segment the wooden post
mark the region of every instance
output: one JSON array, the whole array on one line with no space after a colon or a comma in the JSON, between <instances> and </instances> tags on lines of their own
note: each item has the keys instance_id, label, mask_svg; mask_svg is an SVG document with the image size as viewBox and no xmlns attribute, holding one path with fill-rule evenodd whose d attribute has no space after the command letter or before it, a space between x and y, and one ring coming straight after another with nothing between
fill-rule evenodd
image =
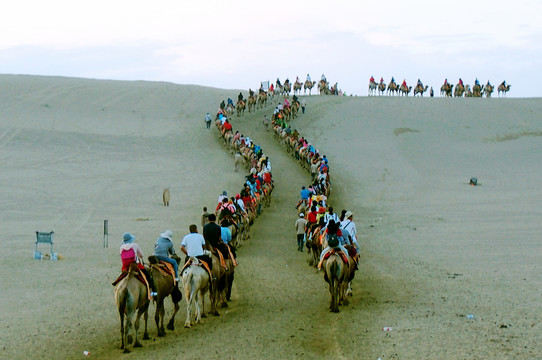
<instances>
[{"instance_id":1,"label":"wooden post","mask_svg":"<svg viewBox=\"0 0 542 360\"><path fill-rule=\"evenodd\" d=\"M108 247L108 220L104 220L104 231L103 246L104 248Z\"/></svg>"}]
</instances>

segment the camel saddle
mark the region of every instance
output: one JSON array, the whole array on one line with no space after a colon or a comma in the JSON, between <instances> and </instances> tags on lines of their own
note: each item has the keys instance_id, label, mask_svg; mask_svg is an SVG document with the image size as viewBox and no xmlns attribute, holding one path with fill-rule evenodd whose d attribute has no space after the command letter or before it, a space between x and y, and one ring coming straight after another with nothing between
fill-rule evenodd
<instances>
[{"instance_id":1,"label":"camel saddle","mask_svg":"<svg viewBox=\"0 0 542 360\"><path fill-rule=\"evenodd\" d=\"M159 263L155 263L151 264L151 267L153 267L157 269L163 276L171 276L173 277L174 285L176 285L176 283L173 266L169 263L162 261L157 262Z\"/></svg>"},{"instance_id":2,"label":"camel saddle","mask_svg":"<svg viewBox=\"0 0 542 360\"><path fill-rule=\"evenodd\" d=\"M345 264L348 264L348 258L347 256L342 250L338 249L332 248L324 255L324 259L328 259L332 254L336 254L339 255Z\"/></svg>"},{"instance_id":3,"label":"camel saddle","mask_svg":"<svg viewBox=\"0 0 542 360\"><path fill-rule=\"evenodd\" d=\"M140 281L145 285L147 289L148 299L152 301L152 298L150 294L151 291L150 286L143 272L138 270L135 274L136 278ZM120 275L118 277L113 283L112 281L112 285L115 286L123 279L128 276L129 272L127 271L122 271Z\"/></svg>"},{"instance_id":4,"label":"camel saddle","mask_svg":"<svg viewBox=\"0 0 542 360\"><path fill-rule=\"evenodd\" d=\"M211 280L212 278L212 273L207 262L200 259L198 259L199 263L200 264L193 264L199 266L203 266L208 273ZM184 265L180 271L181 275L184 270L187 267L191 265L192 265L192 260L189 259Z\"/></svg>"}]
</instances>

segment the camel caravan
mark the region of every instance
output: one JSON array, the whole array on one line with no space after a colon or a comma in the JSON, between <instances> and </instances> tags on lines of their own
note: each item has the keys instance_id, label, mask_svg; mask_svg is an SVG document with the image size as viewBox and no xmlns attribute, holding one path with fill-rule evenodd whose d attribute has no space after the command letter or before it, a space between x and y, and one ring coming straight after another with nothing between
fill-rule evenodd
<instances>
[{"instance_id":1,"label":"camel caravan","mask_svg":"<svg viewBox=\"0 0 542 360\"><path fill-rule=\"evenodd\" d=\"M408 96L413 89L413 96L422 96L429 90L429 96L434 98L434 92L433 88L423 84L419 79L414 89L406 84L406 80L403 80L402 84L398 86L393 76L389 84L385 83L383 78L377 83L371 75L368 90L368 96L374 96L378 93L379 96L385 95L392 96L396 95L403 96ZM490 98L494 90L494 86L489 81L484 85L481 86L477 78L472 88L469 84L464 84L461 78L457 85L450 84L446 79L440 89L440 97L485 97ZM506 93L510 90L510 86L504 80L497 88L499 96L506 97Z\"/></svg>"},{"instance_id":2,"label":"camel caravan","mask_svg":"<svg viewBox=\"0 0 542 360\"><path fill-rule=\"evenodd\" d=\"M234 196L228 198L226 190L219 195L217 206L211 214L205 206L201 219L202 234L199 234L195 224L190 225L190 233L183 238L180 249L186 254L184 266L181 266L181 259L175 252L172 240L173 233L169 230L161 234L156 242L153 254L148 257L149 262L145 265L143 253L135 241L135 236L125 232L120 250L122 263L122 274L113 282L115 299L120 319L121 347L126 353L131 351L133 347L142 347L139 334L140 321L144 322L143 340L149 340L147 324L151 301L156 304L155 321L159 338L166 335L165 327L172 332L175 328L175 316L179 309L183 293L186 301L187 314L184 326L188 328L195 324L200 323L205 316L205 296L209 292L210 314L219 315L218 307L227 307L230 300L237 260L236 249L250 238L250 227L256 219L270 203L273 186L271 171L271 164L260 146L254 144L251 138L234 133L226 115L232 113L231 109L232 102L228 98L228 105L222 102L217 113L216 122L220 137L235 156L235 164L236 170L242 162L250 172L246 177L239 192ZM165 301L170 296L174 309L171 317L164 327ZM168 188L163 191L163 206L169 206L170 195Z\"/></svg>"},{"instance_id":3,"label":"camel caravan","mask_svg":"<svg viewBox=\"0 0 542 360\"><path fill-rule=\"evenodd\" d=\"M316 267L324 272L324 279L329 285L331 300L329 308L333 312L339 312L339 305L348 305L348 295L352 295L351 283L357 270L360 257L355 225L352 220L353 216L352 212L343 209L340 217L334 213L333 208L327 202L332 190L327 156L323 155L303 136L289 126L278 113L274 113L271 121L275 139L295 158L299 161L301 166L311 173L311 185L301 189L301 198L296 206L298 219L295 224L297 232L298 244L298 251L303 252L307 249L309 257L309 265Z\"/></svg>"}]
</instances>

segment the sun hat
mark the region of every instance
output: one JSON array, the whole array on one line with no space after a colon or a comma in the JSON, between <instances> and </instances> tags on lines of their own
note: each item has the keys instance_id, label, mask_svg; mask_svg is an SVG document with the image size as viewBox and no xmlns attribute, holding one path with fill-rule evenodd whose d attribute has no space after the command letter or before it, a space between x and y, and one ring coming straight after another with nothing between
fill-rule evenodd
<instances>
[{"instance_id":1,"label":"sun hat","mask_svg":"<svg viewBox=\"0 0 542 360\"><path fill-rule=\"evenodd\" d=\"M318 213L323 214L325 213L326 209L325 207L319 207Z\"/></svg>"},{"instance_id":2,"label":"sun hat","mask_svg":"<svg viewBox=\"0 0 542 360\"><path fill-rule=\"evenodd\" d=\"M353 213L351 211L347 211L345 214L345 219L347 219L352 216L353 216Z\"/></svg>"},{"instance_id":3,"label":"sun hat","mask_svg":"<svg viewBox=\"0 0 542 360\"><path fill-rule=\"evenodd\" d=\"M127 232L126 231L123 235L123 243L131 243L135 240L135 236Z\"/></svg>"},{"instance_id":4,"label":"sun hat","mask_svg":"<svg viewBox=\"0 0 542 360\"><path fill-rule=\"evenodd\" d=\"M160 237L167 239L172 240L173 234L170 230L165 231L164 233L160 234Z\"/></svg>"},{"instance_id":5,"label":"sun hat","mask_svg":"<svg viewBox=\"0 0 542 360\"><path fill-rule=\"evenodd\" d=\"M226 195L227 197L227 192L225 189L222 193L222 195Z\"/></svg>"},{"instance_id":6,"label":"sun hat","mask_svg":"<svg viewBox=\"0 0 542 360\"><path fill-rule=\"evenodd\" d=\"M236 194L235 198L238 199L240 199L240 194Z\"/></svg>"},{"instance_id":7,"label":"sun hat","mask_svg":"<svg viewBox=\"0 0 542 360\"><path fill-rule=\"evenodd\" d=\"M300 213L299 216L301 218L305 217L304 216L304 213Z\"/></svg>"}]
</instances>

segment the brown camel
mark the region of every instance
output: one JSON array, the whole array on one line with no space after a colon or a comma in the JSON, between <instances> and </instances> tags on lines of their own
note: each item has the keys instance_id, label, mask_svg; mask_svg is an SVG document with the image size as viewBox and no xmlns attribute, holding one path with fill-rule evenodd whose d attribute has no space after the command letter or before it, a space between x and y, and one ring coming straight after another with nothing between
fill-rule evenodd
<instances>
[{"instance_id":1,"label":"brown camel","mask_svg":"<svg viewBox=\"0 0 542 360\"><path fill-rule=\"evenodd\" d=\"M442 85L440 90L441 92L441 96L450 97L452 96L452 93L453 85L449 83L446 83Z\"/></svg>"},{"instance_id":2,"label":"brown camel","mask_svg":"<svg viewBox=\"0 0 542 360\"><path fill-rule=\"evenodd\" d=\"M419 94L423 97L424 92L426 92L428 88L428 86L422 87L421 85L417 85L414 90L413 94L415 97L418 93Z\"/></svg>"},{"instance_id":3,"label":"brown camel","mask_svg":"<svg viewBox=\"0 0 542 360\"><path fill-rule=\"evenodd\" d=\"M343 261L341 257L337 254L331 254L328 259L325 259L323 263L324 275L324 279L329 285L329 290L331 295L330 310L335 313L339 313L339 303L342 297L342 289L348 282L348 266Z\"/></svg>"},{"instance_id":4,"label":"brown camel","mask_svg":"<svg viewBox=\"0 0 542 360\"><path fill-rule=\"evenodd\" d=\"M256 103L257 101L255 96L253 95L251 96L249 96L247 100L248 112L255 111L256 107Z\"/></svg>"},{"instance_id":5,"label":"brown camel","mask_svg":"<svg viewBox=\"0 0 542 360\"><path fill-rule=\"evenodd\" d=\"M493 84L492 86L489 82L489 80L485 86L484 91L484 92L487 98L490 98L492 93L493 93L494 89Z\"/></svg>"},{"instance_id":6,"label":"brown camel","mask_svg":"<svg viewBox=\"0 0 542 360\"><path fill-rule=\"evenodd\" d=\"M408 96L408 95L412 89L412 86L409 86L409 87L402 84L399 88L399 93L401 93L401 96Z\"/></svg>"},{"instance_id":7,"label":"brown camel","mask_svg":"<svg viewBox=\"0 0 542 360\"><path fill-rule=\"evenodd\" d=\"M127 276L117 283L114 290L115 294L115 299L119 314L121 326L121 348L126 353L130 353L130 346L134 341L134 347L140 347L143 345L139 342L138 335L140 318L143 314L145 326L143 339L149 339L147 328L148 312L149 302L147 286L137 279L136 274L139 271L136 263L132 263L129 267ZM135 332L135 341L130 333L133 325Z\"/></svg>"},{"instance_id":8,"label":"brown camel","mask_svg":"<svg viewBox=\"0 0 542 360\"><path fill-rule=\"evenodd\" d=\"M384 93L386 90L386 84L383 82L382 82L378 84L378 92L379 96L382 95L384 95Z\"/></svg>"},{"instance_id":9,"label":"brown camel","mask_svg":"<svg viewBox=\"0 0 542 360\"><path fill-rule=\"evenodd\" d=\"M313 87L316 83L316 81L312 81L306 80L304 84L304 93L306 93L307 88L309 91L309 96L311 95L311 91Z\"/></svg>"},{"instance_id":10,"label":"brown camel","mask_svg":"<svg viewBox=\"0 0 542 360\"><path fill-rule=\"evenodd\" d=\"M318 88L320 95L325 94L330 94L329 83L323 80L320 80L318 84Z\"/></svg>"},{"instance_id":11,"label":"brown camel","mask_svg":"<svg viewBox=\"0 0 542 360\"><path fill-rule=\"evenodd\" d=\"M197 258L192 257L188 260L192 263L184 269L181 276L182 276L183 287L185 295L185 299L187 304L187 314L184 327L189 329L192 325L192 307L195 306L195 313L194 323L202 323L201 319L203 314L204 304L204 295L209 289L211 284L211 280L208 272L203 267L203 266Z\"/></svg>"},{"instance_id":12,"label":"brown camel","mask_svg":"<svg viewBox=\"0 0 542 360\"><path fill-rule=\"evenodd\" d=\"M283 87L283 92L285 97L289 97L289 94L291 90L291 86L290 82L286 82Z\"/></svg>"},{"instance_id":13,"label":"brown camel","mask_svg":"<svg viewBox=\"0 0 542 360\"><path fill-rule=\"evenodd\" d=\"M295 95L298 91L300 94L301 89L303 84L301 82L297 81L296 81L293 86L293 90Z\"/></svg>"},{"instance_id":14,"label":"brown camel","mask_svg":"<svg viewBox=\"0 0 542 360\"><path fill-rule=\"evenodd\" d=\"M164 274L164 272L168 272L167 267L162 261L162 263L154 256L149 256L150 269L150 273L152 277L158 294L156 298L156 310L154 318L158 329L158 336L162 337L166 335L164 327L164 318L165 310L164 301L166 297L171 296L174 306L174 310L166 329L173 331L174 329L174 319L176 314L179 309L179 303L182 298L182 294L178 288L177 284L174 285L173 276L172 274ZM177 255L171 256L179 263L180 259Z\"/></svg>"},{"instance_id":15,"label":"brown camel","mask_svg":"<svg viewBox=\"0 0 542 360\"><path fill-rule=\"evenodd\" d=\"M464 93L465 89L464 85L460 83L458 83L455 88L454 92L454 96L457 97L462 97Z\"/></svg>"},{"instance_id":16,"label":"brown camel","mask_svg":"<svg viewBox=\"0 0 542 360\"><path fill-rule=\"evenodd\" d=\"M506 93L510 90L510 86L512 85L506 85L505 87L504 83L501 83L498 87L498 94L500 98L501 92L505 98L506 97Z\"/></svg>"},{"instance_id":17,"label":"brown camel","mask_svg":"<svg viewBox=\"0 0 542 360\"><path fill-rule=\"evenodd\" d=\"M239 100L236 105L236 109L237 115L238 117L242 115L244 116L244 112L245 110L246 104L243 100Z\"/></svg>"},{"instance_id":18,"label":"brown camel","mask_svg":"<svg viewBox=\"0 0 542 360\"><path fill-rule=\"evenodd\" d=\"M391 93L393 95L398 92L399 89L396 83L391 81L387 88L388 96Z\"/></svg>"},{"instance_id":19,"label":"brown camel","mask_svg":"<svg viewBox=\"0 0 542 360\"><path fill-rule=\"evenodd\" d=\"M475 84L472 89L473 97L482 97L483 93L483 88L485 87L478 85L480 84Z\"/></svg>"},{"instance_id":20,"label":"brown camel","mask_svg":"<svg viewBox=\"0 0 542 360\"><path fill-rule=\"evenodd\" d=\"M258 108L260 108L260 109L267 106L267 98L268 96L266 92L260 92L258 96Z\"/></svg>"},{"instance_id":21,"label":"brown camel","mask_svg":"<svg viewBox=\"0 0 542 360\"><path fill-rule=\"evenodd\" d=\"M223 307L227 307L226 299L229 299L228 294L231 296L231 286L233 282L234 268L231 259L225 259L226 268L221 265L219 257L213 253L212 258L212 272L213 278L210 291L210 296L211 308L210 313L216 316L220 315L217 309L219 304Z\"/></svg>"},{"instance_id":22,"label":"brown camel","mask_svg":"<svg viewBox=\"0 0 542 360\"><path fill-rule=\"evenodd\" d=\"M170 198L170 193L169 188L167 188L163 190L163 205L165 206L169 206Z\"/></svg>"}]
</instances>

